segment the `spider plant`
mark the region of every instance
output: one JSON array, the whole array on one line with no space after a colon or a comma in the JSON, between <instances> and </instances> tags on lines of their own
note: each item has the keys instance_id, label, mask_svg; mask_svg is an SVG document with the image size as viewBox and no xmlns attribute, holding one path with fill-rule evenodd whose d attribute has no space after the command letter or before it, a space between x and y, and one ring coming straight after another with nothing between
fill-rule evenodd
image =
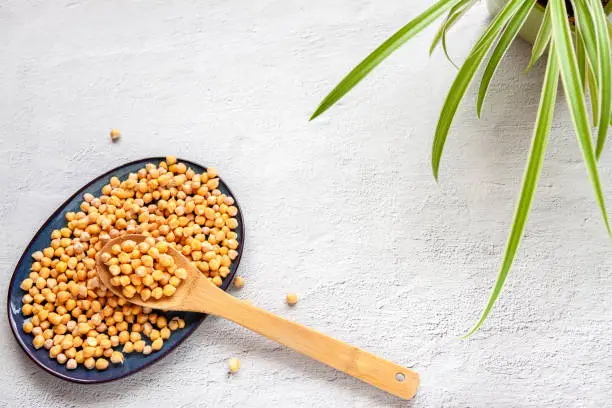
<instances>
[{"instance_id":1,"label":"spider plant","mask_svg":"<svg viewBox=\"0 0 612 408\"><path fill-rule=\"evenodd\" d=\"M612 116L612 96L611 29L605 14L610 13L610 1L604 6L600 0L549 0L540 2L537 7L545 7L543 20L534 43L528 69L548 51L546 69L541 91L541 96L521 188L510 232L496 282L480 318L466 336L475 332L485 321L499 296L511 267L521 239L541 170L553 117L558 86L561 80L577 138L606 229L611 233L597 165L598 159L603 150ZM484 67L477 98L477 114L480 115L490 82L500 62L538 0L508 0L474 45L458 72L443 105L434 135L431 162L434 179L438 179L440 163L446 139L458 106L480 67ZM446 54L446 36L452 26L475 4L477 0L440 0L396 32L370 54L339 82L337 86L324 98L312 116L311 121L331 107L395 50L434 21L446 14L430 48L430 54L440 43ZM590 96L592 116L588 116L587 90ZM569 19L567 2L572 7L575 18Z\"/></svg>"}]
</instances>

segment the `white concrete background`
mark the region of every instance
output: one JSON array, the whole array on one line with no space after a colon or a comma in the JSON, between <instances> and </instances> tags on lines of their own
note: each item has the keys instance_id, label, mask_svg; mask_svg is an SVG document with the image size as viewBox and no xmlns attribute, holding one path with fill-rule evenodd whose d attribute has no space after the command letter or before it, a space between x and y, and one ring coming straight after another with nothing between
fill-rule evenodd
<instances>
[{"instance_id":1,"label":"white concrete background","mask_svg":"<svg viewBox=\"0 0 612 408\"><path fill-rule=\"evenodd\" d=\"M247 221L247 242L240 270L248 285L235 295L418 370L423 380L416 399L405 403L224 321L211 318L179 349L151 368L116 383L96 386L72 385L42 372L25 357L10 334L6 320L0 327L0 407L146 407L166 401L176 407L603 407L612 399L612 308L611 245L597 210L568 116L561 99L539 190L521 249L500 301L483 329L467 341L458 339L476 320L494 282L514 207L536 109L543 70L541 63L528 76L521 73L528 61L529 47L521 42L514 45L494 81L482 121L475 118L475 89L470 89L448 141L438 185L430 174L430 147L439 109L455 71L438 52L428 59L427 51L433 27L402 48L349 96L321 118L309 124L308 115L343 74L396 29L429 5L431 0L395 1L354 0L162 1L45 1L1 0L0 7L0 278L7 282L22 251L38 227L69 194L104 171L134 158L171 153L218 168L239 199ZM451 52L460 59L489 19L481 3L457 26ZM612 198L610 152L600 163L607 196ZM230 379L226 374L226 358L240 357L243 369ZM292 290L301 300L293 310L284 305L284 295ZM114 126L124 134L119 144L111 144L107 133ZM0 302L0 316L5 316L5 302Z\"/></svg>"}]
</instances>

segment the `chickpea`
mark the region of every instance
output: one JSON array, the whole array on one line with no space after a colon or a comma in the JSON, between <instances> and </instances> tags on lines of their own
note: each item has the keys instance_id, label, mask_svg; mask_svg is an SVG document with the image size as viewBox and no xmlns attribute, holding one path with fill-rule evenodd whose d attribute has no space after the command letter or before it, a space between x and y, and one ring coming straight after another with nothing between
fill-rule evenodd
<instances>
[{"instance_id":1,"label":"chickpea","mask_svg":"<svg viewBox=\"0 0 612 408\"><path fill-rule=\"evenodd\" d=\"M124 345L123 350L122 348L123 353L127 353L125 354L132 353L134 350L133 344L131 341L127 341Z\"/></svg>"},{"instance_id":2,"label":"chickpea","mask_svg":"<svg viewBox=\"0 0 612 408\"><path fill-rule=\"evenodd\" d=\"M62 364L62 365L66 363L67 359L67 356L65 354L61 353L56 356L57 363Z\"/></svg>"},{"instance_id":3,"label":"chickpea","mask_svg":"<svg viewBox=\"0 0 612 408\"><path fill-rule=\"evenodd\" d=\"M233 283L234 287L238 288L238 289L243 287L245 282L244 278L241 276L236 276Z\"/></svg>"},{"instance_id":4,"label":"chickpea","mask_svg":"<svg viewBox=\"0 0 612 408\"><path fill-rule=\"evenodd\" d=\"M96 360L92 357L88 357L90 358L86 358L83 363L85 367L89 370L90 370L94 369L96 365Z\"/></svg>"},{"instance_id":5,"label":"chickpea","mask_svg":"<svg viewBox=\"0 0 612 408\"><path fill-rule=\"evenodd\" d=\"M53 345L49 350L49 355L51 358L55 358L60 354L62 350L60 345Z\"/></svg>"},{"instance_id":6,"label":"chickpea","mask_svg":"<svg viewBox=\"0 0 612 408\"><path fill-rule=\"evenodd\" d=\"M122 353L118 351L113 351L110 357L110 361L114 364L122 364L124 361L124 357Z\"/></svg>"},{"instance_id":7,"label":"chickpea","mask_svg":"<svg viewBox=\"0 0 612 408\"><path fill-rule=\"evenodd\" d=\"M35 336L32 343L33 345L36 349L40 349L44 344L45 342L45 338L41 334Z\"/></svg>"},{"instance_id":8,"label":"chickpea","mask_svg":"<svg viewBox=\"0 0 612 408\"><path fill-rule=\"evenodd\" d=\"M157 351L161 349L163 345L163 341L160 337L152 342L151 347L153 351Z\"/></svg>"},{"instance_id":9,"label":"chickpea","mask_svg":"<svg viewBox=\"0 0 612 408\"><path fill-rule=\"evenodd\" d=\"M229 372L233 374L234 374L238 372L240 368L240 361L236 358L231 358L228 360L228 364Z\"/></svg>"},{"instance_id":10,"label":"chickpea","mask_svg":"<svg viewBox=\"0 0 612 408\"><path fill-rule=\"evenodd\" d=\"M107 369L109 364L108 360L107 360L104 358L98 358L95 362L95 367L96 369L101 371Z\"/></svg>"},{"instance_id":11,"label":"chickpea","mask_svg":"<svg viewBox=\"0 0 612 408\"><path fill-rule=\"evenodd\" d=\"M30 290L31 289L34 283L32 279L28 278L25 278L21 283L20 288L26 291Z\"/></svg>"},{"instance_id":12,"label":"chickpea","mask_svg":"<svg viewBox=\"0 0 612 408\"><path fill-rule=\"evenodd\" d=\"M293 306L296 304L297 304L298 300L297 296L295 293L291 293L286 296L286 301L288 305Z\"/></svg>"},{"instance_id":13,"label":"chickpea","mask_svg":"<svg viewBox=\"0 0 612 408\"><path fill-rule=\"evenodd\" d=\"M145 341L143 340L136 340L138 341L134 342L134 351L140 353L142 353L143 352L146 345Z\"/></svg>"},{"instance_id":14,"label":"chickpea","mask_svg":"<svg viewBox=\"0 0 612 408\"><path fill-rule=\"evenodd\" d=\"M30 334L34 328L34 327L31 321L27 320L29 321L25 321L22 328L25 333Z\"/></svg>"},{"instance_id":15,"label":"chickpea","mask_svg":"<svg viewBox=\"0 0 612 408\"><path fill-rule=\"evenodd\" d=\"M174 331L178 329L178 321L174 319L173 319L169 322L167 327L172 331Z\"/></svg>"}]
</instances>

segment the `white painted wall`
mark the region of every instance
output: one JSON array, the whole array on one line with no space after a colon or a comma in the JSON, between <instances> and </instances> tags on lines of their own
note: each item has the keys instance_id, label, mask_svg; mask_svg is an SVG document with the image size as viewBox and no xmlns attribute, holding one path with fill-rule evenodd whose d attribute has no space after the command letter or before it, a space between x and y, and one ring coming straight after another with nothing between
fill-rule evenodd
<instances>
[{"instance_id":1,"label":"white painted wall","mask_svg":"<svg viewBox=\"0 0 612 408\"><path fill-rule=\"evenodd\" d=\"M429 161L430 147L439 109L455 71L439 52L427 58L433 26L394 55L340 104L314 123L307 116L343 74L396 29L429 5L431 0L393 1L354 0L162 1L45 1L5 0L0 2L0 253L0 278L7 282L24 247L43 221L69 194L100 173L129 160L169 152L218 168L240 200L247 222L247 244L240 269L248 284L237 296L413 368L422 374L421 391L411 403L403 402L223 321L209 319L177 352L145 371L117 383L88 387L66 383L39 370L22 354L4 321L0 326L0 407L145 407L170 399L174 406L247 407L406 407L603 407L612 399L612 276L612 248L597 210L566 108L560 103L540 186L524 241L502 297L485 327L466 342L458 338L475 322L494 282L512 215L534 120L543 70L541 63L528 75L521 73L528 61L529 46L518 42L511 50L492 85L483 120L475 119L475 89L470 89L448 140L439 185L432 180ZM450 45L459 60L489 19L480 3L458 27ZM612 197L610 152L600 165L608 197ZM225 360L232 355L242 359L240 374L228 379ZM299 293L300 303L291 310L282 301L289 290ZM119 144L111 144L107 133L114 126L125 134Z\"/></svg>"}]
</instances>

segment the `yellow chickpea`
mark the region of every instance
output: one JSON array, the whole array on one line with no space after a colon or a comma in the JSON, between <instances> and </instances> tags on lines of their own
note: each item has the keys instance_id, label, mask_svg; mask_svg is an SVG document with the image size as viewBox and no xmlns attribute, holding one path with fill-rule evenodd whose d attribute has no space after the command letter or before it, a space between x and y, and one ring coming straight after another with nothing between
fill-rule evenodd
<instances>
[{"instance_id":1,"label":"yellow chickpea","mask_svg":"<svg viewBox=\"0 0 612 408\"><path fill-rule=\"evenodd\" d=\"M228 364L229 372L233 374L234 374L238 372L240 368L240 361L236 358L231 358L228 360Z\"/></svg>"},{"instance_id":2,"label":"yellow chickpea","mask_svg":"<svg viewBox=\"0 0 612 408\"><path fill-rule=\"evenodd\" d=\"M151 297L152 297L157 300L162 298L163 294L163 291L161 287L155 287L151 292Z\"/></svg>"},{"instance_id":3,"label":"yellow chickpea","mask_svg":"<svg viewBox=\"0 0 612 408\"><path fill-rule=\"evenodd\" d=\"M134 351L140 353L142 353L143 352L146 345L145 341L143 340L136 340L138 341L134 342Z\"/></svg>"},{"instance_id":4,"label":"yellow chickpea","mask_svg":"<svg viewBox=\"0 0 612 408\"><path fill-rule=\"evenodd\" d=\"M84 365L86 369L91 370L95 368L96 366L96 361L93 357L89 357L84 360L83 365Z\"/></svg>"},{"instance_id":5,"label":"yellow chickpea","mask_svg":"<svg viewBox=\"0 0 612 408\"><path fill-rule=\"evenodd\" d=\"M243 287L245 283L245 279L241 276L236 276L236 277L233 282L234 287L238 288L242 288Z\"/></svg>"},{"instance_id":6,"label":"yellow chickpea","mask_svg":"<svg viewBox=\"0 0 612 408\"><path fill-rule=\"evenodd\" d=\"M134 350L134 346L132 342L131 341L127 341L124 345L122 352L128 354L133 352Z\"/></svg>"},{"instance_id":7,"label":"yellow chickpea","mask_svg":"<svg viewBox=\"0 0 612 408\"><path fill-rule=\"evenodd\" d=\"M296 304L297 304L298 300L297 296L295 293L291 293L286 296L286 301L288 305L293 306Z\"/></svg>"},{"instance_id":8,"label":"yellow chickpea","mask_svg":"<svg viewBox=\"0 0 612 408\"><path fill-rule=\"evenodd\" d=\"M169 297L173 295L176 291L176 287L170 284L168 284L163 287L163 295Z\"/></svg>"},{"instance_id":9,"label":"yellow chickpea","mask_svg":"<svg viewBox=\"0 0 612 408\"><path fill-rule=\"evenodd\" d=\"M161 349L163 345L163 340L160 338L158 338L152 342L151 346L152 350L157 351Z\"/></svg>"},{"instance_id":10,"label":"yellow chickpea","mask_svg":"<svg viewBox=\"0 0 612 408\"><path fill-rule=\"evenodd\" d=\"M101 371L107 369L109 364L108 360L107 360L104 358L98 358L95 362L95 367L96 369Z\"/></svg>"}]
</instances>

